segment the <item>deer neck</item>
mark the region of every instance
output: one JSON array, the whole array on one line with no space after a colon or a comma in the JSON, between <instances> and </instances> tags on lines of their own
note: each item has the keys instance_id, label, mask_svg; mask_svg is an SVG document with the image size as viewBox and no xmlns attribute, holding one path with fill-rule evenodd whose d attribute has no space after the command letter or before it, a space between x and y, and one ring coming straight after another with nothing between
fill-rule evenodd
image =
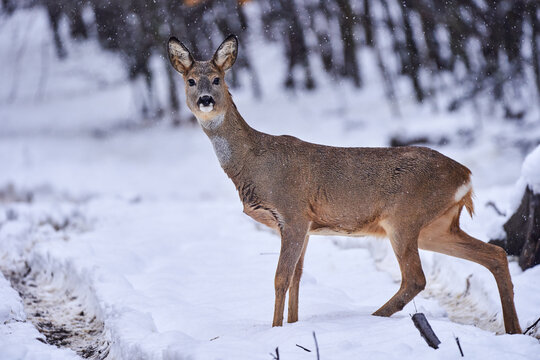
<instances>
[{"instance_id":1,"label":"deer neck","mask_svg":"<svg viewBox=\"0 0 540 360\"><path fill-rule=\"evenodd\" d=\"M255 131L245 121L239 113L233 102L224 113L204 122L200 122L204 131L212 142L215 152L222 167L229 177L233 179L240 173L255 143L254 139Z\"/></svg>"}]
</instances>

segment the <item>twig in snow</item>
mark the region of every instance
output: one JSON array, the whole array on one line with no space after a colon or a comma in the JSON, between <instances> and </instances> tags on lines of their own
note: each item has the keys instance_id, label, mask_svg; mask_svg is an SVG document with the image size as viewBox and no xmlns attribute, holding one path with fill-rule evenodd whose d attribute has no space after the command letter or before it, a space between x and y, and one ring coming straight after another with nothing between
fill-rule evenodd
<instances>
[{"instance_id":1,"label":"twig in snow","mask_svg":"<svg viewBox=\"0 0 540 360\"><path fill-rule=\"evenodd\" d=\"M505 216L507 215L503 212L499 210L499 209L493 201L489 201L484 205L487 207L492 207L499 216Z\"/></svg>"},{"instance_id":2,"label":"twig in snow","mask_svg":"<svg viewBox=\"0 0 540 360\"><path fill-rule=\"evenodd\" d=\"M536 321L523 332L523 334L526 334L539 323L540 319L540 316Z\"/></svg>"},{"instance_id":3,"label":"twig in snow","mask_svg":"<svg viewBox=\"0 0 540 360\"><path fill-rule=\"evenodd\" d=\"M454 335L455 340L456 342L462 358L463 356L464 358L464 354L460 344L459 338Z\"/></svg>"},{"instance_id":4,"label":"twig in snow","mask_svg":"<svg viewBox=\"0 0 540 360\"><path fill-rule=\"evenodd\" d=\"M312 351L298 344L296 344L296 346L306 351L306 352L310 352Z\"/></svg>"},{"instance_id":5,"label":"twig in snow","mask_svg":"<svg viewBox=\"0 0 540 360\"><path fill-rule=\"evenodd\" d=\"M317 360L320 360L320 357L318 344L315 332L313 332L313 335L316 348Z\"/></svg>"},{"instance_id":6,"label":"twig in snow","mask_svg":"<svg viewBox=\"0 0 540 360\"><path fill-rule=\"evenodd\" d=\"M413 323L419 331L421 335L429 346L435 349L438 349L438 345L442 342L438 339L423 313L417 313L412 316Z\"/></svg>"},{"instance_id":7,"label":"twig in snow","mask_svg":"<svg viewBox=\"0 0 540 360\"><path fill-rule=\"evenodd\" d=\"M465 296L469 294L471 283L470 284L470 279L473 275L474 274L470 274L466 279L466 288L463 294L463 296Z\"/></svg>"},{"instance_id":8,"label":"twig in snow","mask_svg":"<svg viewBox=\"0 0 540 360\"><path fill-rule=\"evenodd\" d=\"M279 352L279 348L277 347L276 346L275 353L275 354L270 353L270 356L272 356L273 360L280 360Z\"/></svg>"}]
</instances>

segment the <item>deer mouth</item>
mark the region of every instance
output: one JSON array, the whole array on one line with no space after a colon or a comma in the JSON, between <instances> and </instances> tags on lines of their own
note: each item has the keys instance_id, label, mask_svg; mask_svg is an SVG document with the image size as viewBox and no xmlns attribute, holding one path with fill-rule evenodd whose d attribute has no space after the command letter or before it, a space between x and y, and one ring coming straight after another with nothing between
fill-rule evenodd
<instances>
[{"instance_id":1,"label":"deer mouth","mask_svg":"<svg viewBox=\"0 0 540 360\"><path fill-rule=\"evenodd\" d=\"M214 106L212 103L208 105L199 104L199 107L200 111L207 113L212 111Z\"/></svg>"},{"instance_id":2,"label":"deer mouth","mask_svg":"<svg viewBox=\"0 0 540 360\"><path fill-rule=\"evenodd\" d=\"M201 111L206 113L212 111L215 104L215 103L214 99L210 96L206 95L203 96L202 96L198 99L197 104L199 108Z\"/></svg>"}]
</instances>

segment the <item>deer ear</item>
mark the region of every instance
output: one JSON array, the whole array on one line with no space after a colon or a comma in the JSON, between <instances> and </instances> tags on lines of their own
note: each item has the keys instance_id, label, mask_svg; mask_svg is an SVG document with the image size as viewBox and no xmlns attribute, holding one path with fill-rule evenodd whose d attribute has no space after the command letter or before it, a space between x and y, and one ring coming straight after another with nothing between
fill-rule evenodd
<instances>
[{"instance_id":1,"label":"deer ear","mask_svg":"<svg viewBox=\"0 0 540 360\"><path fill-rule=\"evenodd\" d=\"M184 76L194 63L193 57L187 48L177 39L175 37L171 37L168 42L168 53L169 59L173 67L180 73Z\"/></svg>"},{"instance_id":2,"label":"deer ear","mask_svg":"<svg viewBox=\"0 0 540 360\"><path fill-rule=\"evenodd\" d=\"M220 67L224 71L226 71L232 67L236 60L238 51L238 38L234 35L229 35L222 43L218 48L215 53L212 60L216 66Z\"/></svg>"}]
</instances>

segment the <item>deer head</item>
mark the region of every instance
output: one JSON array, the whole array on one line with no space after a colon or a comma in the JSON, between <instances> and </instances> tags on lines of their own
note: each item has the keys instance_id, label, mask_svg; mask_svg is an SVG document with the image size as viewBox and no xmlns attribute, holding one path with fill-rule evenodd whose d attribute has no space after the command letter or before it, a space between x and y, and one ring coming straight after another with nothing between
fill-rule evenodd
<instances>
[{"instance_id":1,"label":"deer head","mask_svg":"<svg viewBox=\"0 0 540 360\"><path fill-rule=\"evenodd\" d=\"M213 126L222 119L228 107L232 102L224 77L227 70L229 70L236 61L238 48L238 41L236 35L229 35L218 48L211 60L205 61L198 61L194 60L189 50L180 41L173 37L170 38L168 44L168 53L171 64L183 77L185 83L186 99L187 105L196 117L203 127L207 128Z\"/></svg>"}]
</instances>

